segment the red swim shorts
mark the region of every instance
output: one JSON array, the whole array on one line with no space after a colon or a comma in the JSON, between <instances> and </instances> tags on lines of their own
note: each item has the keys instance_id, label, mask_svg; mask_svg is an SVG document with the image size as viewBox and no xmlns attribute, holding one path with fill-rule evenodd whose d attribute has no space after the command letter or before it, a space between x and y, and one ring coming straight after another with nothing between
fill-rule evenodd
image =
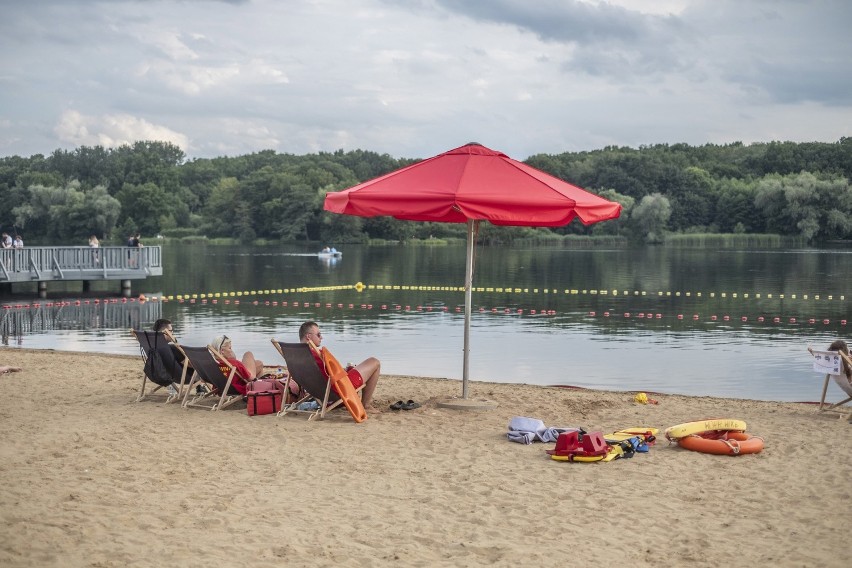
<instances>
[{"instance_id":1,"label":"red swim shorts","mask_svg":"<svg viewBox=\"0 0 852 568\"><path fill-rule=\"evenodd\" d=\"M350 381L355 389L359 388L363 385L364 381L362 376L358 370L353 367L347 371L348 376Z\"/></svg>"}]
</instances>

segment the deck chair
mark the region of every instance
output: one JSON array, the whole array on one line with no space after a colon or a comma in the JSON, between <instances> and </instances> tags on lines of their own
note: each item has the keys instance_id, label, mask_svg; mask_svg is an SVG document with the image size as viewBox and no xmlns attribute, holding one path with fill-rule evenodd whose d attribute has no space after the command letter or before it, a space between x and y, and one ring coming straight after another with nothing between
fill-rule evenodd
<instances>
[{"instance_id":1,"label":"deck chair","mask_svg":"<svg viewBox=\"0 0 852 568\"><path fill-rule=\"evenodd\" d=\"M196 372L186 391L182 404L183 408L196 407L206 408L213 411L222 410L242 400L244 396L233 387L232 383L235 377L236 368L227 361L222 354L214 349L206 347L194 347L178 346ZM194 388L202 383L206 384L205 392L192 394ZM223 372L218 361L222 361L222 366L227 366L228 372Z\"/></svg>"},{"instance_id":2,"label":"deck chair","mask_svg":"<svg viewBox=\"0 0 852 568\"><path fill-rule=\"evenodd\" d=\"M132 335L136 338L140 346L143 363L147 361L151 352L156 349L162 360L167 370L171 371L172 381L163 381L148 377L143 370L142 386L135 402L143 400L146 396L146 387L148 382L154 383L154 387L148 394L152 394L162 389L167 394L166 403L170 403L180 399L185 394L184 390L187 385L187 376L192 373L188 369L188 362L185 358L182 364L178 362L172 349L172 345L178 346L176 340L170 333L139 330L131 330ZM172 386L172 390L165 390Z\"/></svg>"},{"instance_id":3,"label":"deck chair","mask_svg":"<svg viewBox=\"0 0 852 568\"><path fill-rule=\"evenodd\" d=\"M307 414L308 420L323 419L328 412L342 405L344 401L340 397L331 387L331 382L327 380L311 352L311 347L305 343L287 343L272 339L272 344L284 359L288 370L288 374L285 384L285 392L290 392L290 379L295 380L301 388L302 395L292 402L282 406L277 416L283 416L290 413ZM299 404L316 400L319 407L315 410L299 410ZM366 383L355 390L359 397Z\"/></svg>"},{"instance_id":4,"label":"deck chair","mask_svg":"<svg viewBox=\"0 0 852 568\"><path fill-rule=\"evenodd\" d=\"M852 357L840 351L819 351L808 348L808 350L814 358L814 370L818 372L826 372L818 410L820 412L835 412L839 414L844 414L852 412L852 407L844 406L852 400L852 387L844 371L844 363L852 369ZM831 379L848 397L836 403L826 403L826 396L829 383Z\"/></svg>"}]
</instances>

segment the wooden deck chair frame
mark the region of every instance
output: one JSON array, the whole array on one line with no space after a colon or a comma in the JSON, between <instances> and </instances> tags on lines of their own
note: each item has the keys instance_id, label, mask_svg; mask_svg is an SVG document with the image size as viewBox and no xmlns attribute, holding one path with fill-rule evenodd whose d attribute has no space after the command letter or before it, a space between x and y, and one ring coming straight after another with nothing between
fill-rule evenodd
<instances>
[{"instance_id":1,"label":"wooden deck chair frame","mask_svg":"<svg viewBox=\"0 0 852 568\"><path fill-rule=\"evenodd\" d=\"M242 400L244 395L230 389L235 376L236 368L221 353L210 347L192 347L178 346L195 371L193 378L186 390L182 404L182 408L198 407L208 409L212 411L222 410ZM191 395L193 388L204 382L208 387L205 393ZM227 376L220 367L219 361L228 367Z\"/></svg>"},{"instance_id":2,"label":"wooden deck chair frame","mask_svg":"<svg viewBox=\"0 0 852 568\"><path fill-rule=\"evenodd\" d=\"M171 333L167 331L161 332L131 329L130 332L139 344L144 364L147 360L149 351L159 345L159 341L162 341L164 346L171 343L179 349L177 341ZM167 393L165 403L175 402L185 396L185 387L188 391L188 385L186 381L186 377L188 373L188 360L184 358L179 382L172 383L176 386L176 393ZM144 400L146 396L146 388L148 381L156 385L148 394L152 394L162 389L167 389L167 386L160 385L155 383L148 378L143 371L143 375L141 387L136 399L136 403ZM155 338L152 344L151 337Z\"/></svg>"},{"instance_id":3,"label":"wooden deck chair frame","mask_svg":"<svg viewBox=\"0 0 852 568\"><path fill-rule=\"evenodd\" d=\"M331 387L331 383L319 368L310 350L317 349L313 344L301 343L285 343L272 338L271 343L281 355L287 366L288 374L285 384L285 393L290 392L290 381L294 380L300 387L303 395L298 397L296 401L283 405L277 416L284 416L288 414L303 414L308 415L308 420L324 419L327 413L342 405L343 401ZM299 410L298 406L302 403L314 400L319 404L318 410ZM366 383L355 389L360 396Z\"/></svg>"},{"instance_id":4,"label":"wooden deck chair frame","mask_svg":"<svg viewBox=\"0 0 852 568\"><path fill-rule=\"evenodd\" d=\"M818 412L833 412L841 415L852 413L852 407L843 406L852 401L852 385L849 385L845 374L836 375L826 374L824 381L818 409ZM835 403L826 402L826 397L829 383L832 379L844 393L848 395L847 398ZM837 352L843 362L852 369L852 357L840 351ZM812 349L808 347L808 351L813 355L815 355Z\"/></svg>"}]
</instances>

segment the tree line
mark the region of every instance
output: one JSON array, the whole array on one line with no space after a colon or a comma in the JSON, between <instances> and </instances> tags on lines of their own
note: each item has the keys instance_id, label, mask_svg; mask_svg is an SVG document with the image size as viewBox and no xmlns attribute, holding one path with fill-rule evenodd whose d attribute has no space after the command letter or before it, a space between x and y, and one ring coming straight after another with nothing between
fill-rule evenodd
<instances>
[{"instance_id":1,"label":"tree line","mask_svg":"<svg viewBox=\"0 0 852 568\"><path fill-rule=\"evenodd\" d=\"M90 234L117 244L136 231L146 236L229 238L242 242L277 241L364 242L373 239L401 241L412 239L464 237L463 225L406 222L384 217L370 219L326 213L322 208L325 193L340 190L418 161L362 150L296 155L265 151L234 157L189 160L180 148L168 142L142 141L114 148L82 146L72 150L58 149L49 155L0 157L0 224L4 230L25 234L27 244L84 244ZM507 241L519 238L563 238L567 235L605 235L656 243L673 234L763 234L795 237L810 243L852 239L852 138L845 137L834 143L804 143L784 142L714 145L662 144L638 147L608 147L595 151L532 155L525 163L624 205L621 219L585 227L576 221L564 227L541 229L487 226L482 233L484 240Z\"/></svg>"}]
</instances>

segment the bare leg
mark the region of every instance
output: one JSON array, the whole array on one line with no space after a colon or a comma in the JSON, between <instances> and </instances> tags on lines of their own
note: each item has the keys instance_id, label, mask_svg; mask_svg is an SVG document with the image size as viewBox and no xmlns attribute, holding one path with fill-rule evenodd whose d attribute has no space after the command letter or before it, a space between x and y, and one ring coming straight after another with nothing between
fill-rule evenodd
<instances>
[{"instance_id":1,"label":"bare leg","mask_svg":"<svg viewBox=\"0 0 852 568\"><path fill-rule=\"evenodd\" d=\"M361 375L365 382L365 386L362 392L362 402L365 408L371 403L380 375L380 361L373 357L371 357L355 366Z\"/></svg>"},{"instance_id":2,"label":"bare leg","mask_svg":"<svg viewBox=\"0 0 852 568\"><path fill-rule=\"evenodd\" d=\"M14 372L18 372L22 370L22 369L18 367L8 366L0 366L0 374L4 374Z\"/></svg>"},{"instance_id":3,"label":"bare leg","mask_svg":"<svg viewBox=\"0 0 852 568\"><path fill-rule=\"evenodd\" d=\"M252 379L262 375L263 373L263 365L262 361L255 360L254 356L252 352L246 352L243 356L242 361L244 365L251 375Z\"/></svg>"}]
</instances>

